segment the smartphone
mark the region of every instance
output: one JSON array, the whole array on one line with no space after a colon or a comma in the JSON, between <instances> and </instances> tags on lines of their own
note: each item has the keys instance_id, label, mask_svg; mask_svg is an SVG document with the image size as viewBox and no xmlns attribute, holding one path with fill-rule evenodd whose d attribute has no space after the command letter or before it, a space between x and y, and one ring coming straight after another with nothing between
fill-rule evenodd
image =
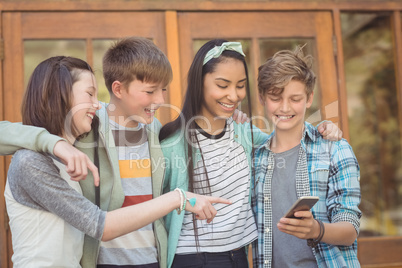
<instances>
[{"instance_id":1,"label":"smartphone","mask_svg":"<svg viewBox=\"0 0 402 268\"><path fill-rule=\"evenodd\" d=\"M316 203L319 199L319 197L313 196L303 196L298 199L286 213L283 217L288 218L298 218L294 216L294 213L298 211L306 211L311 209Z\"/></svg>"}]
</instances>

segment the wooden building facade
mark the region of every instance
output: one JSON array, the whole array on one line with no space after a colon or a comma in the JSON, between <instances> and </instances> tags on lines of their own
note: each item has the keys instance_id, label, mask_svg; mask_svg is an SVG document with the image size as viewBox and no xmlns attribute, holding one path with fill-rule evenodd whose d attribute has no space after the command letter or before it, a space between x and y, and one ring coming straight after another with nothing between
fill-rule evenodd
<instances>
[{"instance_id":1,"label":"wooden building facade","mask_svg":"<svg viewBox=\"0 0 402 268\"><path fill-rule=\"evenodd\" d=\"M364 267L402 267L402 196L402 114L402 1L373 0L369 1L308 1L226 1L164 1L160 0L140 1L107 0L51 1L37 0L27 1L0 1L0 120L20 121L20 105L27 79L35 66L44 58L58 54L70 55L82 58L99 70L102 55L113 40L128 36L142 36L152 39L167 55L172 65L174 78L168 90L167 101L172 106L163 108L158 115L163 124L175 118L182 104L186 83L186 75L197 48L207 40L217 38L241 41L245 51L250 73L252 91L253 117L257 125L269 132L269 126L264 124L262 108L259 104L256 89L256 79L259 66L278 49L291 49L297 44L306 44L307 52L313 55L318 81L314 110L309 114L309 121L316 123L325 119L338 123L348 141L352 144L362 169L361 181L363 198L362 211L368 217L362 219L362 232L359 238L359 256ZM11 259L12 251L11 238L3 195L7 171L11 156L0 157L0 267L12 267ZM100 71L97 77L100 89L103 82ZM375 141L365 141L359 137L366 136ZM108 100L104 88L101 99ZM369 59L379 59L374 65ZM386 58L388 64L380 65ZM372 65L371 71L364 68Z\"/></svg>"}]
</instances>

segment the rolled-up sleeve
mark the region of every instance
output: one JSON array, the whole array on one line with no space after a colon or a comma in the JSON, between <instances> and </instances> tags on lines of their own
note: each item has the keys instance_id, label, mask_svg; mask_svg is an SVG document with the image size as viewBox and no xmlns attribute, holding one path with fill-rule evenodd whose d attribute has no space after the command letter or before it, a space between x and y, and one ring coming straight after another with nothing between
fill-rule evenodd
<instances>
[{"instance_id":1,"label":"rolled-up sleeve","mask_svg":"<svg viewBox=\"0 0 402 268\"><path fill-rule=\"evenodd\" d=\"M357 233L359 233L360 221L362 214L358 207L361 201L360 180L360 167L351 147L345 140L335 142L331 152L331 159L329 175L327 206L331 222L350 222L354 227Z\"/></svg>"}]
</instances>

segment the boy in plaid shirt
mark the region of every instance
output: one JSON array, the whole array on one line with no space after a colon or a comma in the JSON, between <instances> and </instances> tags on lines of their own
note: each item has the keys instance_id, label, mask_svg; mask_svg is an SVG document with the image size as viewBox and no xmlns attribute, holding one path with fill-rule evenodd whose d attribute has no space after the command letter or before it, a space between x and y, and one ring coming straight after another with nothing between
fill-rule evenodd
<instances>
[{"instance_id":1,"label":"boy in plaid shirt","mask_svg":"<svg viewBox=\"0 0 402 268\"><path fill-rule=\"evenodd\" d=\"M305 112L312 104L316 77L311 68L311 56L304 56L301 46L294 51L279 51L259 68L258 86L260 101L264 107L268 119L275 126L275 130L269 137L266 143L256 150L252 205L258 228L258 240L253 245L254 267L360 267L357 257L357 238L359 231L361 212L358 208L360 202L359 165L351 147L345 139L336 142L324 140L316 129L310 124L304 121ZM282 218L286 211L300 196L319 196L319 201L311 210L295 212L295 218Z\"/></svg>"}]
</instances>

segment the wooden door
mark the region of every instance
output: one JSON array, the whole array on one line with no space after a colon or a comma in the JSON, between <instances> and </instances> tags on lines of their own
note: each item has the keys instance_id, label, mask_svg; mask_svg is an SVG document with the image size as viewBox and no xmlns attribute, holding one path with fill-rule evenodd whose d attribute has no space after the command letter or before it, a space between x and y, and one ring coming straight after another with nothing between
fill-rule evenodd
<instances>
[{"instance_id":1,"label":"wooden door","mask_svg":"<svg viewBox=\"0 0 402 268\"><path fill-rule=\"evenodd\" d=\"M27 56L33 58L34 66L49 56L62 55L80 57L91 64L95 70L100 89L103 83L100 62L104 51L113 40L123 37L132 36L142 36L153 40L156 45L166 52L165 21L165 16L163 12L3 12L2 32L4 40L3 85L3 114L2 119L14 122L20 121L20 106L26 82L33 68L26 60ZM1 186L0 209L0 255L1 267L12 267L10 257L12 253L10 234L3 196L7 170L11 157L7 157L6 161L2 159L0 166L1 170L0 178ZM29 55L32 45L43 52L43 55L38 55L33 52ZM159 118L163 121L169 117L169 113L161 113Z\"/></svg>"},{"instance_id":2,"label":"wooden door","mask_svg":"<svg viewBox=\"0 0 402 268\"><path fill-rule=\"evenodd\" d=\"M338 107L338 94L337 77L333 44L333 32L332 17L330 12L195 12L193 13L179 13L178 17L181 73L183 82L192 60L198 48L209 39L218 38L241 41L246 54L246 60L249 66L252 100L254 121L261 128L269 132L262 119L264 114L261 106L258 101L257 87L256 80L259 66L269 57L281 49L293 49L296 44L306 45L305 51L314 56L314 63L318 81L315 91L315 106L307 117L307 121L315 123L328 119L338 123L341 117ZM185 83L183 84L183 93L185 88Z\"/></svg>"}]
</instances>

